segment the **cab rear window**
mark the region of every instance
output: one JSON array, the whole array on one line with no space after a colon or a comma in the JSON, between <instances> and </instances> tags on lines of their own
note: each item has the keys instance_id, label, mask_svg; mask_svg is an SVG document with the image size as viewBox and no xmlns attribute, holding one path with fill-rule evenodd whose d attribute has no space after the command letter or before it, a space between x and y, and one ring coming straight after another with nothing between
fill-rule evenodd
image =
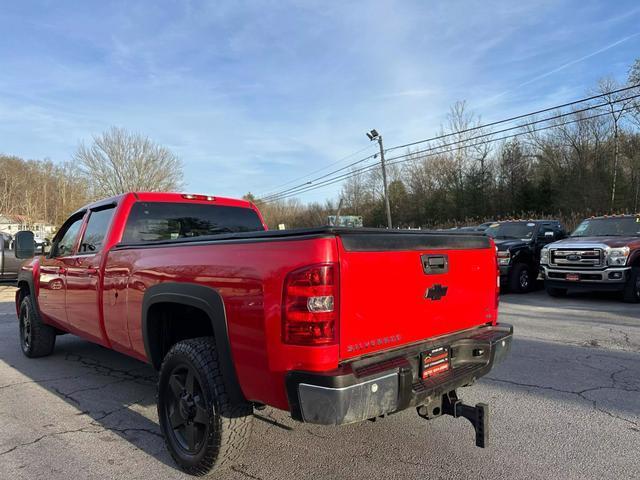
<instances>
[{"instance_id":1,"label":"cab rear window","mask_svg":"<svg viewBox=\"0 0 640 480\"><path fill-rule=\"evenodd\" d=\"M221 234L260 231L265 230L256 212L249 208L202 204L186 203L152 202L139 202L134 204L129 216L122 241L127 243L163 241L199 237L210 237Z\"/></svg>"}]
</instances>

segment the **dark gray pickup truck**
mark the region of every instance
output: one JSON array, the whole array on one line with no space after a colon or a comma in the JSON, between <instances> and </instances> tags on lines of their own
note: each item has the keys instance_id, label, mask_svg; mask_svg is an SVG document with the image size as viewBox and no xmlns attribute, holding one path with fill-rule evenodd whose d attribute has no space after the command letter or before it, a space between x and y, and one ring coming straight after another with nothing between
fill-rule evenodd
<instances>
[{"instance_id":1,"label":"dark gray pickup truck","mask_svg":"<svg viewBox=\"0 0 640 480\"><path fill-rule=\"evenodd\" d=\"M15 281L17 278L18 272L22 261L16 258L15 255L13 238L8 234L4 233L0 233L0 282L7 281Z\"/></svg>"}]
</instances>

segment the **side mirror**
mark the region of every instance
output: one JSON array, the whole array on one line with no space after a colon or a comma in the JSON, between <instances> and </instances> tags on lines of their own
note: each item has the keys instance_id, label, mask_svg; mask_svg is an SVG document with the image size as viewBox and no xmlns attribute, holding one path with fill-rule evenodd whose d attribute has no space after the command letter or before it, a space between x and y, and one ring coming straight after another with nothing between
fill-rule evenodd
<instances>
[{"instance_id":1,"label":"side mirror","mask_svg":"<svg viewBox=\"0 0 640 480\"><path fill-rule=\"evenodd\" d=\"M30 231L21 231L16 233L14 241L15 243L15 254L16 258L23 259L28 259L34 257L35 253L35 248L34 233Z\"/></svg>"}]
</instances>

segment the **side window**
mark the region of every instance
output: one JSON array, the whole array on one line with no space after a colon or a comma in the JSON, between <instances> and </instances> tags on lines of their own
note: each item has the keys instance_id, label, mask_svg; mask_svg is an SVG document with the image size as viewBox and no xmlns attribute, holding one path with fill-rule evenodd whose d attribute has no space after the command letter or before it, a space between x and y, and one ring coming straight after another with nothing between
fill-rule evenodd
<instances>
[{"instance_id":1,"label":"side window","mask_svg":"<svg viewBox=\"0 0 640 480\"><path fill-rule=\"evenodd\" d=\"M538 233L538 237L543 240L548 241L552 241L556 235L552 226L548 225L545 225L541 226Z\"/></svg>"},{"instance_id":2,"label":"side window","mask_svg":"<svg viewBox=\"0 0 640 480\"><path fill-rule=\"evenodd\" d=\"M138 202L132 207L123 236L123 242L144 242L167 241L196 237L210 237L221 234L260 231L264 229L256 212L250 208L203 204L156 202Z\"/></svg>"},{"instance_id":3,"label":"side window","mask_svg":"<svg viewBox=\"0 0 640 480\"><path fill-rule=\"evenodd\" d=\"M79 254L98 253L102 248L104 239L108 229L115 210L114 206L94 211L90 211L90 215L84 235L79 248Z\"/></svg>"},{"instance_id":4,"label":"side window","mask_svg":"<svg viewBox=\"0 0 640 480\"><path fill-rule=\"evenodd\" d=\"M61 234L58 241L53 246L51 254L52 257L61 257L71 255L75 242L77 239L83 220L83 214L75 219L72 223L68 224L67 228Z\"/></svg>"}]
</instances>

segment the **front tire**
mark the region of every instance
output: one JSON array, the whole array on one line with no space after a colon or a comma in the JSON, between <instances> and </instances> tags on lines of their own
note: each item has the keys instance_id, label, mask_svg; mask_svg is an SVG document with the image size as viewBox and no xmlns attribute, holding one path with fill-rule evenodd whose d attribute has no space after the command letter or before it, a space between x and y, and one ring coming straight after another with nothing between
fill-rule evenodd
<instances>
[{"instance_id":1,"label":"front tire","mask_svg":"<svg viewBox=\"0 0 640 480\"><path fill-rule=\"evenodd\" d=\"M511 292L518 293L524 293L528 292L532 289L533 283L535 280L534 276L526 263L519 263L514 265L511 271L509 279L509 287Z\"/></svg>"},{"instance_id":2,"label":"front tire","mask_svg":"<svg viewBox=\"0 0 640 480\"><path fill-rule=\"evenodd\" d=\"M626 283L624 292L623 296L623 300L628 303L640 303L640 267L633 267L629 278Z\"/></svg>"},{"instance_id":3,"label":"front tire","mask_svg":"<svg viewBox=\"0 0 640 480\"><path fill-rule=\"evenodd\" d=\"M252 405L246 402L235 404L230 402L224 383L219 363L214 339L210 337L200 337L179 342L173 346L164 359L160 372L158 391L158 413L160 426L168 449L176 463L186 472L193 475L204 475L212 470L231 465L242 453L249 441L252 422Z\"/></svg>"},{"instance_id":4,"label":"front tire","mask_svg":"<svg viewBox=\"0 0 640 480\"><path fill-rule=\"evenodd\" d=\"M23 299L20 305L19 318L19 325L20 343L23 354L30 358L36 358L50 355L54 351L56 336L56 330L43 322L35 305L31 295L26 295Z\"/></svg>"}]
</instances>

